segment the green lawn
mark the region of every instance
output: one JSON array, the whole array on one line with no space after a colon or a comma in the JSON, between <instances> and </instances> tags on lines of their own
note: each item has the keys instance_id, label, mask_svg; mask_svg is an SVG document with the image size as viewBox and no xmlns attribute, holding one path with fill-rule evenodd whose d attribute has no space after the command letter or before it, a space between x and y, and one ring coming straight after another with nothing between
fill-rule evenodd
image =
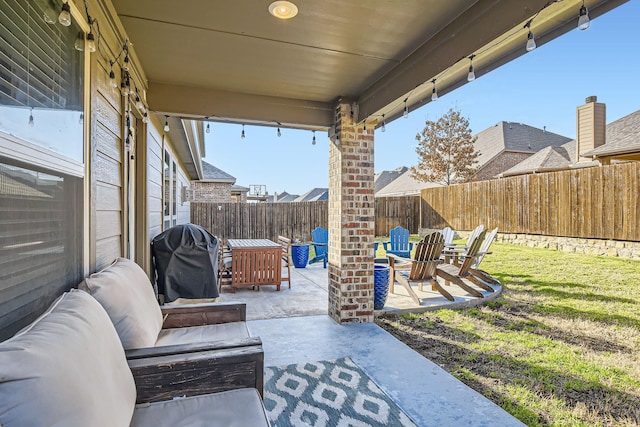
<instances>
[{"instance_id":1,"label":"green lawn","mask_svg":"<svg viewBox=\"0 0 640 427\"><path fill-rule=\"evenodd\" d=\"M561 426L640 425L640 261L575 254L495 243L492 247L493 254L484 258L482 267L505 284L504 294L497 300L480 307L455 311L442 310L421 315L390 316L377 319L380 325L470 386L483 394L528 425L536 426L555 425Z\"/></svg>"}]
</instances>

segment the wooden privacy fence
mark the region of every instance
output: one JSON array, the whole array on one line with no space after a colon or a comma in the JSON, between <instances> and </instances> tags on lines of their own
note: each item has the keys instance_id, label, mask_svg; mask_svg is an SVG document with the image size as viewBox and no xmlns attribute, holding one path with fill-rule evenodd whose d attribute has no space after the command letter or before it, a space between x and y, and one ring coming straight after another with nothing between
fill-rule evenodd
<instances>
[{"instance_id":1,"label":"wooden privacy fence","mask_svg":"<svg viewBox=\"0 0 640 427\"><path fill-rule=\"evenodd\" d=\"M549 173L524 175L495 180L422 190L422 198L430 206L422 220L425 228L441 228L447 225L460 230L469 230L483 222L488 228L499 227L500 232L617 240L640 241L640 162L622 164Z\"/></svg>"},{"instance_id":2,"label":"wooden privacy fence","mask_svg":"<svg viewBox=\"0 0 640 427\"><path fill-rule=\"evenodd\" d=\"M640 162L540 174L533 174L445 187L425 189L420 196L375 198L375 236L388 236L389 230L399 225L408 229L413 234L417 234L420 228L442 228L448 225L457 230L471 230L481 222L490 228L498 227L501 233L531 234L586 238L640 241ZM215 235L225 238L267 238L275 241L281 235L304 241L311 241L311 230L318 226L328 227L328 201L296 203L191 203L191 222L203 226Z\"/></svg>"},{"instance_id":3,"label":"wooden privacy fence","mask_svg":"<svg viewBox=\"0 0 640 427\"><path fill-rule=\"evenodd\" d=\"M191 202L191 222L201 226L208 230L213 234L224 239L234 238L239 239L257 239L264 238L277 241L278 234L303 241L311 241L311 232L317 225L327 229L328 221L327 202L322 200L317 202L283 203L213 203Z\"/></svg>"},{"instance_id":4,"label":"wooden privacy fence","mask_svg":"<svg viewBox=\"0 0 640 427\"><path fill-rule=\"evenodd\" d=\"M213 234L223 238L266 238L276 241L278 234L303 241L311 241L311 230L318 226L328 229L328 201L288 203L215 203L191 202L191 222L204 227ZM375 236L388 236L390 229L399 226L409 229L410 233L417 234L426 217L442 222L426 202L417 196L410 196L375 198Z\"/></svg>"}]
</instances>

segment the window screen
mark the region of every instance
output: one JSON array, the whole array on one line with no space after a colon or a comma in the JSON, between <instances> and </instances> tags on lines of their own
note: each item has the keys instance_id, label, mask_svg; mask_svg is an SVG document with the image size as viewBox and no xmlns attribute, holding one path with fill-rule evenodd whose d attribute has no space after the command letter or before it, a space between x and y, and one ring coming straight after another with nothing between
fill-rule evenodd
<instances>
[{"instance_id":1,"label":"window screen","mask_svg":"<svg viewBox=\"0 0 640 427\"><path fill-rule=\"evenodd\" d=\"M23 167L13 166L0 161L0 341L4 340L32 321L45 310L57 296L79 283L82 278L82 220L81 216L82 198L82 179L46 173Z\"/></svg>"}]
</instances>

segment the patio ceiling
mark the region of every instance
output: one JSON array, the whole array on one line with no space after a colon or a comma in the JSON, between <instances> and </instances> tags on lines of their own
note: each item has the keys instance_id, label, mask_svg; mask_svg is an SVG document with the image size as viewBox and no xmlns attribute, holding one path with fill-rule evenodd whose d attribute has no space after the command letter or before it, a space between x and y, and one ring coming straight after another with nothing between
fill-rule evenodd
<instances>
[{"instance_id":1,"label":"patio ceiling","mask_svg":"<svg viewBox=\"0 0 640 427\"><path fill-rule=\"evenodd\" d=\"M377 122L384 113L387 122L402 114L405 99L410 110L430 101L433 78L437 78L438 92L441 96L465 83L470 54L476 54L474 61L476 75L481 75L525 53L527 30L522 26L540 11L531 24L538 46L576 27L581 0L548 1L544 0L372 0L349 2L342 0L294 0L299 9L298 17L287 20L275 19L268 11L270 0L232 0L228 1L194 0L187 2L163 0L112 0L149 81L148 102L151 110L176 117L259 124L310 129L326 129L333 124L333 110L340 99L359 103L359 121ZM627 0L586 0L591 19L627 1Z\"/></svg>"}]
</instances>

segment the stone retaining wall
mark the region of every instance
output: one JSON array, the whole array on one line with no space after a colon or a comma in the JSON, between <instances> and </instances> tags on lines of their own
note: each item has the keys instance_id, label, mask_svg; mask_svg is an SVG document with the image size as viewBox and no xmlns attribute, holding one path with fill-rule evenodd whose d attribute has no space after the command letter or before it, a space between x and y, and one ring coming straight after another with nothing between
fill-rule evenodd
<instances>
[{"instance_id":1,"label":"stone retaining wall","mask_svg":"<svg viewBox=\"0 0 640 427\"><path fill-rule=\"evenodd\" d=\"M514 244L523 246L554 249L565 252L572 252L603 256L610 256L633 259L640 259L640 242L622 241L551 236L519 234L499 233L496 238L496 241Z\"/></svg>"},{"instance_id":2,"label":"stone retaining wall","mask_svg":"<svg viewBox=\"0 0 640 427\"><path fill-rule=\"evenodd\" d=\"M557 250L565 252L582 253L601 256L611 256L632 259L640 259L640 242L593 239L537 235L506 233L498 233L495 241L536 248L545 248ZM456 231L456 238L466 239L471 231ZM421 229L419 233L421 237L432 231L438 231L429 229Z\"/></svg>"}]
</instances>

